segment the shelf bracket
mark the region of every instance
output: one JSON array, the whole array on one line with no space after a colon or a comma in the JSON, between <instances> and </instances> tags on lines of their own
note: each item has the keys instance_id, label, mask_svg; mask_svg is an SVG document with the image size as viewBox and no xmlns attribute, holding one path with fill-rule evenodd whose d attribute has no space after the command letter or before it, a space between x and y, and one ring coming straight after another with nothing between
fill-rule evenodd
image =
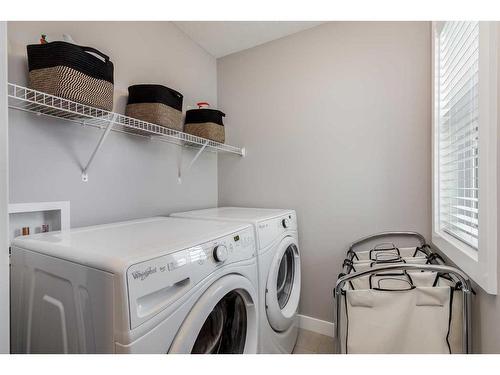
<instances>
[{"instance_id":1,"label":"shelf bracket","mask_svg":"<svg viewBox=\"0 0 500 375\"><path fill-rule=\"evenodd\" d=\"M96 155L101 148L104 143L104 142L112 129L113 125L115 122L118 115L117 113L113 113L113 115L105 129L105 130L101 136L97 145L93 151L85 167L83 168L81 177L83 182L88 182L88 171Z\"/></svg>"},{"instance_id":2,"label":"shelf bracket","mask_svg":"<svg viewBox=\"0 0 500 375\"><path fill-rule=\"evenodd\" d=\"M190 162L185 172L189 171L196 161L207 147L209 141L207 140L197 152L193 158ZM178 183L181 184L182 182L182 169L181 164L180 162L178 169Z\"/></svg>"}]
</instances>

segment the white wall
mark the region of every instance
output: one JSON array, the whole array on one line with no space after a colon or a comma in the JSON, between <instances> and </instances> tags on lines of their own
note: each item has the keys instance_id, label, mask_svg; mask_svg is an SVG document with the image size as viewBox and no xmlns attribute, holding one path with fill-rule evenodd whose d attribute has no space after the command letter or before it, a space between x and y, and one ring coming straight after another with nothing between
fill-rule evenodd
<instances>
[{"instance_id":1,"label":"white wall","mask_svg":"<svg viewBox=\"0 0 500 375\"><path fill-rule=\"evenodd\" d=\"M0 353L9 353L9 271L8 236L8 224L7 220L8 216L8 123L8 115L6 89L7 73L7 50L6 46L7 36L7 25L5 21L0 21Z\"/></svg>"},{"instance_id":2,"label":"white wall","mask_svg":"<svg viewBox=\"0 0 500 375\"><path fill-rule=\"evenodd\" d=\"M293 208L298 212L302 258L302 280L301 313L316 318L333 321L332 292L348 243L364 235L384 230L416 230L429 238L431 223L431 44L429 22L333 22L257 47L218 60L218 105L226 114L227 141L247 146L248 156L238 161L228 158L219 158L219 205L233 205Z\"/></svg>"},{"instance_id":3,"label":"white wall","mask_svg":"<svg viewBox=\"0 0 500 375\"><path fill-rule=\"evenodd\" d=\"M111 133L91 168L88 183L81 182L81 166L86 163L101 134L98 130L82 128L60 120L48 119L10 110L10 202L18 202L70 200L72 227L168 213L176 211L217 205L217 156L206 152L184 177L182 186L177 184L178 146L152 142L142 138ZM9 81L23 85L27 82L26 44L37 43L41 33L47 34L51 40L62 37L63 33L70 34L78 44L92 46L109 55L115 66L115 110L123 113L129 85L140 83L158 83L174 88L184 94L184 108L201 100L217 105L216 60L201 48L170 22L8 22L9 51ZM194 150L185 150L185 164L194 154Z\"/></svg>"}]
</instances>

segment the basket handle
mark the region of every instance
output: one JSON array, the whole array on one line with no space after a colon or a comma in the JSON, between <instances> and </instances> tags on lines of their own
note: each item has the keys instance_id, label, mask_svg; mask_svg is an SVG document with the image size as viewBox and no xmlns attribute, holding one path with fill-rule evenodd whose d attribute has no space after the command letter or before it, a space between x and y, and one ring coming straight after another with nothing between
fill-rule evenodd
<instances>
[{"instance_id":1,"label":"basket handle","mask_svg":"<svg viewBox=\"0 0 500 375\"><path fill-rule=\"evenodd\" d=\"M394 243L392 242L383 242L385 243L380 243L374 246L372 250L377 251L391 250L395 250L397 249ZM389 246L389 247L387 246L388 244Z\"/></svg>"},{"instance_id":2,"label":"basket handle","mask_svg":"<svg viewBox=\"0 0 500 375\"><path fill-rule=\"evenodd\" d=\"M86 52L91 52L96 54L100 56L107 62L109 61L109 56L108 56L96 49L91 47L85 46L80 46L81 49Z\"/></svg>"},{"instance_id":3,"label":"basket handle","mask_svg":"<svg viewBox=\"0 0 500 375\"><path fill-rule=\"evenodd\" d=\"M200 109L204 107L208 108L210 106L208 102L199 102L195 104L198 106L199 110Z\"/></svg>"}]
</instances>

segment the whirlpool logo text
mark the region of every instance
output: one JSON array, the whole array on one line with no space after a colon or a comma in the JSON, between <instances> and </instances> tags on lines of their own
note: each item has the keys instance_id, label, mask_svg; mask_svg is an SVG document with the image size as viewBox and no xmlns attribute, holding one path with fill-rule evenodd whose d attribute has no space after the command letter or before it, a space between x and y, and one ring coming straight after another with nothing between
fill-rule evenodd
<instances>
[{"instance_id":1,"label":"whirlpool logo text","mask_svg":"<svg viewBox=\"0 0 500 375\"><path fill-rule=\"evenodd\" d=\"M150 266L146 269L142 271L137 270L137 271L132 272L132 275L134 279L139 279L142 281L144 280L152 274L153 274L157 272L157 268L155 266L154 268Z\"/></svg>"}]
</instances>

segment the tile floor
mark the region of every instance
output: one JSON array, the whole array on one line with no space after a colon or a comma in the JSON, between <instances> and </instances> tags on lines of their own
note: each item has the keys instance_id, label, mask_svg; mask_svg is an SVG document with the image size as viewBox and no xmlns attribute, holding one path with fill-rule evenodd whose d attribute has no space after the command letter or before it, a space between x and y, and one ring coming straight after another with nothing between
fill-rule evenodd
<instances>
[{"instance_id":1,"label":"tile floor","mask_svg":"<svg viewBox=\"0 0 500 375\"><path fill-rule=\"evenodd\" d=\"M303 329L299 329L299 332L297 342L293 351L293 354L334 354L334 338Z\"/></svg>"}]
</instances>

